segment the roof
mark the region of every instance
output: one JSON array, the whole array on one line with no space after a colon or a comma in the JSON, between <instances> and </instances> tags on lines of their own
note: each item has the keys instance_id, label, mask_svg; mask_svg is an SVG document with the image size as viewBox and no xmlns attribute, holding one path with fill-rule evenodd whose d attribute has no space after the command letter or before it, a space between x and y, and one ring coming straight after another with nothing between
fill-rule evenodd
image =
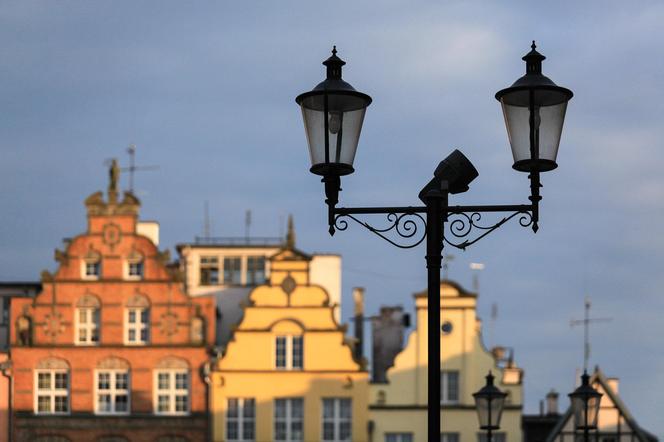
<instances>
[{"instance_id":1,"label":"roof","mask_svg":"<svg viewBox=\"0 0 664 442\"><path fill-rule=\"evenodd\" d=\"M477 294L466 290L459 284L451 280L446 279L442 279L440 282L441 286L446 285L451 287L457 290L459 294L459 297L471 297L476 298ZM424 290L419 292L416 292L413 296L417 298L422 297L428 297L428 289Z\"/></svg>"},{"instance_id":2,"label":"roof","mask_svg":"<svg viewBox=\"0 0 664 442\"><path fill-rule=\"evenodd\" d=\"M657 442L658 438L645 430L639 426L625 404L615 391L611 387L606 377L599 367L596 367L590 379L590 384L598 382L611 401L612 401L630 427L633 429L634 433L640 442ZM546 442L552 442L563 429L565 425L572 416L573 413L570 405L556 425L551 431L547 437Z\"/></svg>"}]
</instances>

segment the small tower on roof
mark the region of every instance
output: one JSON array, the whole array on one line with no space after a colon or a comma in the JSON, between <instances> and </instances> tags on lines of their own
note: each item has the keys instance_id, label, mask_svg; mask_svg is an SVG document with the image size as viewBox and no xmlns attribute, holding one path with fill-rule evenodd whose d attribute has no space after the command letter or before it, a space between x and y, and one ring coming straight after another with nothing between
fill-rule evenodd
<instances>
[{"instance_id":1,"label":"small tower on roof","mask_svg":"<svg viewBox=\"0 0 664 442\"><path fill-rule=\"evenodd\" d=\"M293 250L295 247L296 235L295 235L293 218L292 214L290 214L288 220L288 227L285 244L285 248Z\"/></svg>"}]
</instances>

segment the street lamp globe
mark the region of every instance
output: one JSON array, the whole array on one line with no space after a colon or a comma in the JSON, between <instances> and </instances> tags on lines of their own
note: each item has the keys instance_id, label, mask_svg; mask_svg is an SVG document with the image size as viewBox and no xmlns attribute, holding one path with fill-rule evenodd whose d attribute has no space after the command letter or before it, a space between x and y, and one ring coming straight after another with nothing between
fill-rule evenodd
<instances>
[{"instance_id":1,"label":"street lamp globe","mask_svg":"<svg viewBox=\"0 0 664 442\"><path fill-rule=\"evenodd\" d=\"M589 375L585 371L581 377L581 385L573 392L568 395L570 397L576 430L588 430L597 428L597 420L600 404L601 394L590 385L589 380Z\"/></svg>"},{"instance_id":2,"label":"street lamp globe","mask_svg":"<svg viewBox=\"0 0 664 442\"><path fill-rule=\"evenodd\" d=\"M552 80L542 74L542 62L546 57L538 52L534 40L530 52L522 58L526 63L526 74L520 78L511 86L496 93L495 97L501 103L514 159L513 169L525 172L541 172L553 170L557 167L556 159L568 101L572 98L573 94L570 90L556 85Z\"/></svg>"},{"instance_id":3,"label":"street lamp globe","mask_svg":"<svg viewBox=\"0 0 664 442\"><path fill-rule=\"evenodd\" d=\"M500 422L507 394L498 389L494 384L494 377L490 371L486 377L486 385L473 395L475 402L481 430L495 430L500 428Z\"/></svg>"},{"instance_id":4,"label":"street lamp globe","mask_svg":"<svg viewBox=\"0 0 664 442\"><path fill-rule=\"evenodd\" d=\"M312 90L301 94L296 98L296 102L300 105L302 112L312 165L310 171L315 174L325 176L340 176L350 174L354 172L353 164L366 109L372 101L371 97L366 94L357 91L349 84L342 80L342 67L346 63L336 55L337 51L335 46L330 57L322 63L327 67L327 78Z\"/></svg>"}]
</instances>

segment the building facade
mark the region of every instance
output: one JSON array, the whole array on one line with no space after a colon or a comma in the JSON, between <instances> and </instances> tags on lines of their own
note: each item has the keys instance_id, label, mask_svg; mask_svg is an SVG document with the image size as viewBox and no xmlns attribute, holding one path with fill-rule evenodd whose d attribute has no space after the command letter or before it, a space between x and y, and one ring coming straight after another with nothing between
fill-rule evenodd
<instances>
[{"instance_id":1,"label":"building facade","mask_svg":"<svg viewBox=\"0 0 664 442\"><path fill-rule=\"evenodd\" d=\"M208 441L207 391L205 369L214 337L214 300L209 297L191 298L184 293L177 272L168 267L169 253L158 250L158 224L138 221L140 203L132 193L126 191L120 201L117 183L119 170L115 161L111 169L107 200L100 191L85 199L87 211L87 231L65 242L65 250L56 250L57 269L54 273L42 272L42 290L34 299L16 298L12 301L10 342L13 382L13 433L15 441Z\"/></svg>"},{"instance_id":2,"label":"building facade","mask_svg":"<svg viewBox=\"0 0 664 442\"><path fill-rule=\"evenodd\" d=\"M508 394L501 424L501 430L494 434L494 442L521 442L522 386L522 370L516 367L513 361L503 364L490 352L484 348L481 338L481 324L476 314L477 295L466 291L458 285L449 281L442 281L441 289L441 442L475 442L484 440L484 433L478 430L479 424L472 394L484 386L487 373L491 370L496 377L496 386ZM370 389L370 419L373 423L373 442L417 442L427 440L427 365L428 357L427 334L427 292L414 294L416 311L416 329L409 335L405 349L396 356L393 366L387 370L386 382L372 382Z\"/></svg>"},{"instance_id":3,"label":"building facade","mask_svg":"<svg viewBox=\"0 0 664 442\"><path fill-rule=\"evenodd\" d=\"M10 420L12 402L11 397L12 392L11 387L11 363L9 355L11 304L12 298L25 297L34 297L41 289L41 284L34 282L0 282L0 442L6 442L10 440L11 430L11 418Z\"/></svg>"},{"instance_id":4,"label":"building facade","mask_svg":"<svg viewBox=\"0 0 664 442\"><path fill-rule=\"evenodd\" d=\"M286 246L270 259L269 281L252 290L242 318L225 350L225 354L215 365L212 375L212 404L214 440L219 442L252 441L343 441L368 442L368 375L364 362L353 359L352 348L343 328L337 321L329 293L322 287L313 283L311 275L312 258L295 249L293 241L289 241Z\"/></svg>"},{"instance_id":5,"label":"building facade","mask_svg":"<svg viewBox=\"0 0 664 442\"><path fill-rule=\"evenodd\" d=\"M223 349L231 338L234 329L242 319L244 305L249 302L249 293L256 287L269 281L270 275L269 259L284 247L295 243L295 235L292 217L289 217L287 238L252 237L230 238L202 237L191 243L181 243L176 247L180 256L180 268L184 274L185 288L190 296L215 296L218 315L216 339L218 346ZM324 287L330 298L330 303L334 305L335 319L340 322L341 286L341 256L334 254L313 254L309 263L309 277L312 283Z\"/></svg>"}]
</instances>

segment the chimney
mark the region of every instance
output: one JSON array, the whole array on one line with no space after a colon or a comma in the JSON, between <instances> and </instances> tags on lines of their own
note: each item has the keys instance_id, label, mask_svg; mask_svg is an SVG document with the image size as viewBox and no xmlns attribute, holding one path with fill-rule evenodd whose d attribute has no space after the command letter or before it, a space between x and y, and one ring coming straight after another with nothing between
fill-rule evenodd
<instances>
[{"instance_id":1,"label":"chimney","mask_svg":"<svg viewBox=\"0 0 664 442\"><path fill-rule=\"evenodd\" d=\"M607 379L608 387L617 395L619 391L618 392L619 386L619 379L617 378L609 378Z\"/></svg>"},{"instance_id":2,"label":"chimney","mask_svg":"<svg viewBox=\"0 0 664 442\"><path fill-rule=\"evenodd\" d=\"M547 415L558 415L558 399L559 395L556 391L552 389L546 396L547 408Z\"/></svg>"},{"instance_id":3,"label":"chimney","mask_svg":"<svg viewBox=\"0 0 664 442\"><path fill-rule=\"evenodd\" d=\"M354 358L359 361L363 358L364 332L364 288L358 287L353 288L354 312L354 327L356 343L354 349Z\"/></svg>"}]
</instances>

